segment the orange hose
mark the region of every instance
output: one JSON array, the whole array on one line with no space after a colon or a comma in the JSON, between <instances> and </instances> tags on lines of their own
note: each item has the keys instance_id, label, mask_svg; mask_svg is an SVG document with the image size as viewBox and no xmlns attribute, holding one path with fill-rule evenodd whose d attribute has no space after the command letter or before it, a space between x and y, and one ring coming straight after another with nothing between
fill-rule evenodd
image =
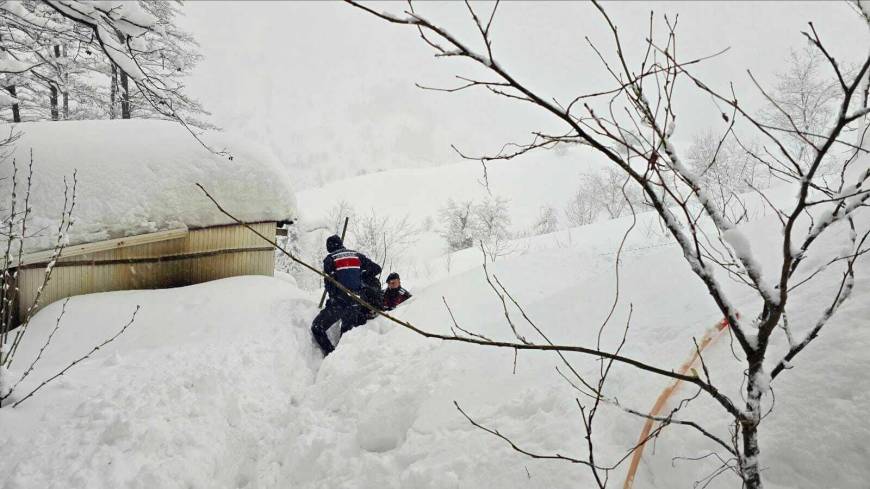
<instances>
[{"instance_id":1,"label":"orange hose","mask_svg":"<svg viewBox=\"0 0 870 489\"><path fill-rule=\"evenodd\" d=\"M698 345L698 349L694 349L689 359L683 363L677 372L684 375L692 369L699 358L699 353L716 340L729 324L724 318L713 327L707 330ZM638 447L633 454L623 487L623 489L632 489L637 469L641 460L647 437L651 432L656 421L648 417L637 441ZM671 396L675 393L681 382L680 380L676 380L662 391L649 413L650 416L659 416L667 404Z\"/></svg>"}]
</instances>

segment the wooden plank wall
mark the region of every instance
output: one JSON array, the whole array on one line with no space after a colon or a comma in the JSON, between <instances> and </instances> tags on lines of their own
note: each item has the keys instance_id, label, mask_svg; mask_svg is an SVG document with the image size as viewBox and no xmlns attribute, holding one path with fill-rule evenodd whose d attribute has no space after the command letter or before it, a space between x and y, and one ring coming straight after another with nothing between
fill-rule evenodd
<instances>
[{"instance_id":1,"label":"wooden plank wall","mask_svg":"<svg viewBox=\"0 0 870 489\"><path fill-rule=\"evenodd\" d=\"M274 271L274 250L260 238L242 225L229 225L190 230L186 237L59 259L34 311L59 299L81 294L119 290L166 288L194 284L239 275L272 275ZM45 270L44 266L22 268L19 274L19 316L23 321L43 281ZM276 222L264 222L250 225L265 236L275 236ZM161 258L160 261L136 261Z\"/></svg>"}]
</instances>

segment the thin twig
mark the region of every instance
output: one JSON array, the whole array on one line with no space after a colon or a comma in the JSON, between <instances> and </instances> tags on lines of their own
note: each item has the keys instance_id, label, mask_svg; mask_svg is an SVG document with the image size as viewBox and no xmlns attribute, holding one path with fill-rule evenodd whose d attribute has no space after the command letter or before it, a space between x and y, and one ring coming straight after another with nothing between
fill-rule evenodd
<instances>
[{"instance_id":1,"label":"thin twig","mask_svg":"<svg viewBox=\"0 0 870 489\"><path fill-rule=\"evenodd\" d=\"M137 305L129 321L113 336L107 339L95 347L85 355L75 360L63 369L53 376L44 381L24 397L13 404L13 409L32 396L42 388L57 378L63 375L70 369L82 361L88 358L94 353L100 349L113 341L126 331L129 326L132 325L141 306Z\"/></svg>"}]
</instances>

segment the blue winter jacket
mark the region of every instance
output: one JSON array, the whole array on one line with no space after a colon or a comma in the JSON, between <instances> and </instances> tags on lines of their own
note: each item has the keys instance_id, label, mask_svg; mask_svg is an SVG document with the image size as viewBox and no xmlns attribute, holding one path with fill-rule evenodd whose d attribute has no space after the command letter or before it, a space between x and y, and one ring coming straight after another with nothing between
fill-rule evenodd
<instances>
[{"instance_id":1,"label":"blue winter jacket","mask_svg":"<svg viewBox=\"0 0 870 489\"><path fill-rule=\"evenodd\" d=\"M348 289L358 294L363 288L364 276L373 277L381 274L381 267L363 254L357 251L341 248L327 255L323 262L324 273L332 277ZM331 299L349 301L349 297L329 280L324 279L325 288Z\"/></svg>"}]
</instances>

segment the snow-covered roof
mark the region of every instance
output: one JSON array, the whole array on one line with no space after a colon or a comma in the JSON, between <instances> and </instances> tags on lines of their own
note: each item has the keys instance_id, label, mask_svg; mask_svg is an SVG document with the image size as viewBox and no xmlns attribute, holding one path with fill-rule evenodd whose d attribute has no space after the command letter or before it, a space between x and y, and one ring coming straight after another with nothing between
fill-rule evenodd
<instances>
[{"instance_id":1,"label":"snow-covered roof","mask_svg":"<svg viewBox=\"0 0 870 489\"><path fill-rule=\"evenodd\" d=\"M63 204L64 177L70 180L74 169L77 173L77 188L72 230L67 236L70 244L98 241L182 227L201 227L233 223L222 214L194 184L200 183L229 211L242 220L252 222L290 219L296 216L296 201L287 171L273 157L239 141L229 140L225 134L210 134L207 141L219 149L225 148L233 154L233 159L212 154L178 123L156 120L104 120L95 121L32 122L0 126L0 134L7 135L12 130L21 134L0 165L0 195L8 197L11 186L11 158L16 158L19 171L19 203L23 198L23 185L32 150L33 160L33 181L30 204L32 211L28 226L29 234L40 230L39 235L29 241L26 251L31 252L51 248ZM5 197L0 204L5 209L8 204Z\"/></svg>"}]
</instances>

